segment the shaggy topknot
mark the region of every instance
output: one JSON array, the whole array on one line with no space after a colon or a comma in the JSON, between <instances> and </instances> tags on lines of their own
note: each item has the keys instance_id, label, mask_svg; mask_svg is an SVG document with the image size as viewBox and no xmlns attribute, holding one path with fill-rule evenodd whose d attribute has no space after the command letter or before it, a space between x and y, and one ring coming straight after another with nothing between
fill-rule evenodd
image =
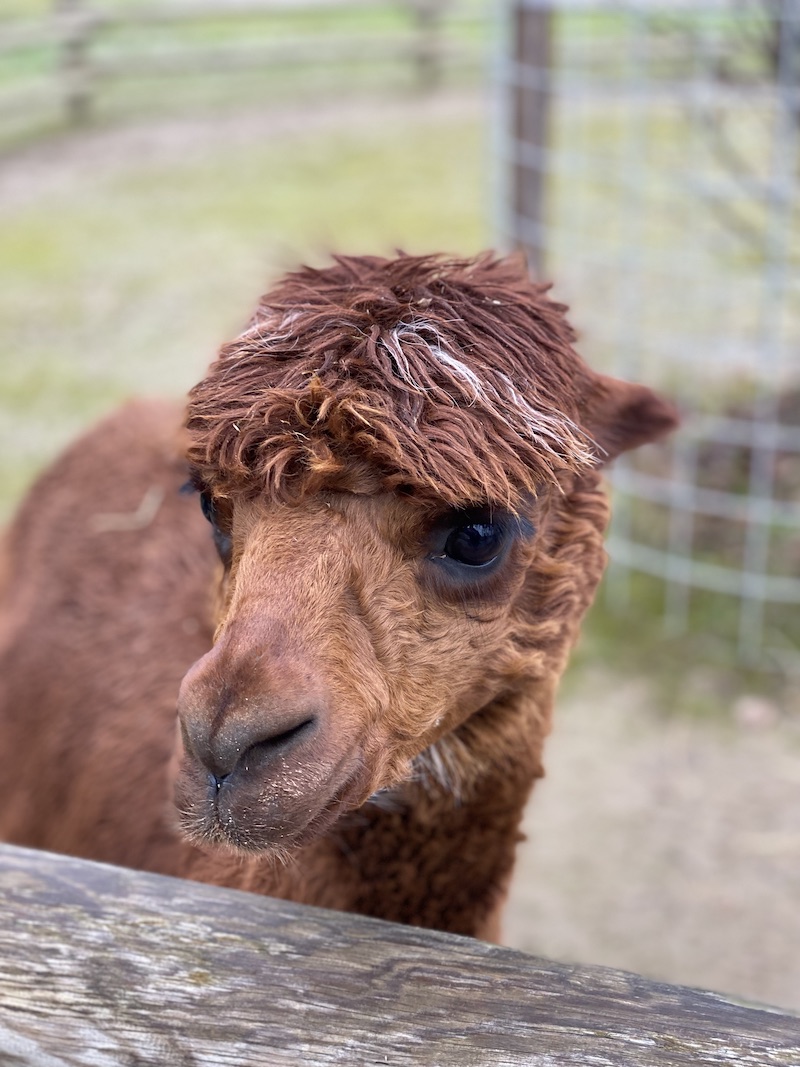
<instances>
[{"instance_id":1,"label":"shaggy topknot","mask_svg":"<svg viewBox=\"0 0 800 1067\"><path fill-rule=\"evenodd\" d=\"M223 348L206 378L191 391L188 405L189 455L197 482L221 495L245 491L291 502L315 491L361 459L380 472L385 489L403 486L456 507L483 500L512 508L565 471L580 471L595 463L597 448L578 424L579 404L588 387L587 369L571 346L576 337L563 316L567 308L547 298L547 286L531 283L519 258L499 259L488 253L471 260L401 255L397 258L339 257L326 269L303 268L286 276L262 300L247 330Z\"/></svg>"}]
</instances>

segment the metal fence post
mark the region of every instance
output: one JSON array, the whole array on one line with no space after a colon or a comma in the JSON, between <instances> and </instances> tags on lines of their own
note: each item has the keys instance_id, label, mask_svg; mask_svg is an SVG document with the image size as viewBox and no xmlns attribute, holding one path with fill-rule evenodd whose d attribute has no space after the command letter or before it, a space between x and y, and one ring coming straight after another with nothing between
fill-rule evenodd
<instances>
[{"instance_id":1,"label":"metal fence post","mask_svg":"<svg viewBox=\"0 0 800 1067\"><path fill-rule=\"evenodd\" d=\"M513 135L516 147L513 160L512 198L514 212L517 218L516 232L522 236L519 243L526 253L530 265L538 277L544 273L546 252L546 181L548 169L549 119L551 102L553 11L551 5L535 0L516 0L512 14L515 71L513 79L512 108Z\"/></svg>"}]
</instances>

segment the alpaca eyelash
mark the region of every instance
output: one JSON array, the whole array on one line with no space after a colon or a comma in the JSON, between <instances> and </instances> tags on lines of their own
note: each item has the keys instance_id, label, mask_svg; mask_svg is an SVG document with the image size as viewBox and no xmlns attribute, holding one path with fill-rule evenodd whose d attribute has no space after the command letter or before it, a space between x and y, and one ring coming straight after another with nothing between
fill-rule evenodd
<instances>
[{"instance_id":1,"label":"alpaca eyelash","mask_svg":"<svg viewBox=\"0 0 800 1067\"><path fill-rule=\"evenodd\" d=\"M526 516L513 513L486 505L482 507L449 510L442 514L431 526L431 539L438 539L463 526L474 525L492 525L500 527L510 537L528 539L536 533L536 527L532 520Z\"/></svg>"}]
</instances>

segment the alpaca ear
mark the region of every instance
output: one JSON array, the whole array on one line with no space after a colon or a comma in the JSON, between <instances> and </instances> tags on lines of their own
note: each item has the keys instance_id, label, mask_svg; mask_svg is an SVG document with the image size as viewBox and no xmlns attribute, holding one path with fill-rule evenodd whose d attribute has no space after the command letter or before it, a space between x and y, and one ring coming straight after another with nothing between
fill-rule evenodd
<instances>
[{"instance_id":1,"label":"alpaca ear","mask_svg":"<svg viewBox=\"0 0 800 1067\"><path fill-rule=\"evenodd\" d=\"M657 439L671 431L678 425L679 417L675 407L645 386L630 383L603 375L597 375L585 404L582 421L586 430L602 451L598 457L601 464L607 463L621 453Z\"/></svg>"}]
</instances>

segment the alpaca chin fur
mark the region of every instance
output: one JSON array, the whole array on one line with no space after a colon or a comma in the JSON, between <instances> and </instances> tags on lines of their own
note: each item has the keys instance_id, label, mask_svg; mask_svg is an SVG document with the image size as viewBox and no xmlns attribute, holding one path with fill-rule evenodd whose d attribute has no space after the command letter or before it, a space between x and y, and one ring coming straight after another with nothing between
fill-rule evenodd
<instances>
[{"instance_id":1,"label":"alpaca chin fur","mask_svg":"<svg viewBox=\"0 0 800 1067\"><path fill-rule=\"evenodd\" d=\"M596 374L576 354L564 308L528 279L520 261L486 254L467 260L439 256L339 257L329 267L291 272L265 295L245 331L226 346L188 399L183 425L174 405L132 401L73 444L34 484L6 535L0 567L0 771L5 773L0 835L13 842L424 926L496 939L526 798L540 774L556 687L605 563L602 538L608 515L600 468L618 453L663 435L675 425L675 410L648 389ZM501 524L503 549L484 569L463 566L445 551L450 531L465 523ZM199 489L213 532L185 483Z\"/></svg>"}]
</instances>

